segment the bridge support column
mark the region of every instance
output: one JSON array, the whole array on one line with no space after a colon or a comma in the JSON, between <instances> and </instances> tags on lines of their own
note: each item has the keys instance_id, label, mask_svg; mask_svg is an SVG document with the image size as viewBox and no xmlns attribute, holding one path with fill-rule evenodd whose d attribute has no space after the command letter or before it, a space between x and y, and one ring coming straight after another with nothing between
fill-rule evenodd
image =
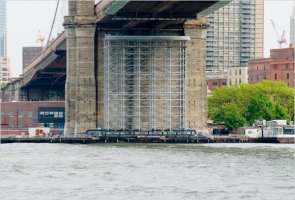
<instances>
[{"instance_id":1,"label":"bridge support column","mask_svg":"<svg viewBox=\"0 0 295 200\"><path fill-rule=\"evenodd\" d=\"M185 87L185 127L199 131L208 132L207 125L207 94L206 73L205 75L206 67L206 36L207 32L208 22L204 17L200 19L187 21L184 25L185 36L190 36L191 40L187 42L186 54Z\"/></svg>"},{"instance_id":2,"label":"bridge support column","mask_svg":"<svg viewBox=\"0 0 295 200\"><path fill-rule=\"evenodd\" d=\"M65 134L67 136L79 136L85 133L86 129L96 128L96 93L94 55L94 47L95 19L93 15L94 1L86 1L78 0L76 1L69 1L69 16L65 16L64 28L65 26L67 37L67 76L65 92L66 111Z\"/></svg>"}]
</instances>

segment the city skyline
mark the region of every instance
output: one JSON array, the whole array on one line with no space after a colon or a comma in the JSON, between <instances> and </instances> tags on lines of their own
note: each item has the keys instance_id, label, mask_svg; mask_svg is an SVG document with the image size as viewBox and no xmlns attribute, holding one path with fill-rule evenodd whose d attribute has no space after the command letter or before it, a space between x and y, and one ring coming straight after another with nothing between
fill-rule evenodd
<instances>
[{"instance_id":1,"label":"city skyline","mask_svg":"<svg viewBox=\"0 0 295 200\"><path fill-rule=\"evenodd\" d=\"M39 32L47 36L50 31L50 29L56 5L56 1L18 1L12 0L7 2L7 10L8 54L11 58L12 66L12 75L15 77L22 73L22 46L38 46L35 42ZM266 34L264 40L264 56L269 56L269 49L274 48L278 48L277 37L270 23L270 19L273 19L277 26L279 32L282 33L283 30L286 30L286 36L288 44L289 40L290 17L292 13L294 2L294 0L281 1L275 0L273 1L265 1L264 25ZM60 8L58 14L58 18L56 22L56 26L53 31L52 38L56 36L56 34L62 30L62 24L63 20L62 13L66 13L66 1L61 1ZM15 17L15 12L22 18ZM27 28L29 23L30 30Z\"/></svg>"}]
</instances>

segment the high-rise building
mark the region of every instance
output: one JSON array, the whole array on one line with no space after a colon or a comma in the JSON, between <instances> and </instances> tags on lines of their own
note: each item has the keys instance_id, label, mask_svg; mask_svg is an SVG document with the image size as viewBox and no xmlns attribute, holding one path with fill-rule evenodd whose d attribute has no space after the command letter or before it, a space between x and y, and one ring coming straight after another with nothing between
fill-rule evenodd
<instances>
[{"instance_id":1,"label":"high-rise building","mask_svg":"<svg viewBox=\"0 0 295 200\"><path fill-rule=\"evenodd\" d=\"M7 52L6 37L6 0L0 0L0 57L5 57L7 56Z\"/></svg>"},{"instance_id":2,"label":"high-rise building","mask_svg":"<svg viewBox=\"0 0 295 200\"><path fill-rule=\"evenodd\" d=\"M264 23L264 0L235 0L216 11L208 16L210 24L207 35L207 60L206 62L207 70L223 70L232 67L240 67L247 66L249 60L251 59L263 57L263 45Z\"/></svg>"},{"instance_id":3,"label":"high-rise building","mask_svg":"<svg viewBox=\"0 0 295 200\"><path fill-rule=\"evenodd\" d=\"M10 81L11 75L11 71L10 62L9 58L5 57L0 57L0 87L4 86L4 84L8 83Z\"/></svg>"},{"instance_id":4,"label":"high-rise building","mask_svg":"<svg viewBox=\"0 0 295 200\"><path fill-rule=\"evenodd\" d=\"M23 64L23 68L24 70L27 66L29 64L39 55L42 50L42 47L23 47L22 52Z\"/></svg>"},{"instance_id":5,"label":"high-rise building","mask_svg":"<svg viewBox=\"0 0 295 200\"><path fill-rule=\"evenodd\" d=\"M293 12L291 17L290 18L290 43L295 44L295 1L294 3Z\"/></svg>"}]
</instances>

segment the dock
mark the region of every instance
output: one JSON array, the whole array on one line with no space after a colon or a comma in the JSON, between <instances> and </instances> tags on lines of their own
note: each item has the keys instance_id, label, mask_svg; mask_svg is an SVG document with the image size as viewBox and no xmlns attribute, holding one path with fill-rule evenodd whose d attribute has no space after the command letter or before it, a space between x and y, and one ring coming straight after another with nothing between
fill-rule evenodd
<instances>
[{"instance_id":1,"label":"dock","mask_svg":"<svg viewBox=\"0 0 295 200\"><path fill-rule=\"evenodd\" d=\"M72 137L47 137L25 138L13 138L15 137L1 138L1 144L14 143L52 143L79 144L83 144L106 143L245 143L249 142L247 138L234 137L230 136L201 137L194 136L188 135L174 135L170 136L156 135L121 135L113 134L115 135L110 135L98 137L82 137L78 138Z\"/></svg>"}]
</instances>

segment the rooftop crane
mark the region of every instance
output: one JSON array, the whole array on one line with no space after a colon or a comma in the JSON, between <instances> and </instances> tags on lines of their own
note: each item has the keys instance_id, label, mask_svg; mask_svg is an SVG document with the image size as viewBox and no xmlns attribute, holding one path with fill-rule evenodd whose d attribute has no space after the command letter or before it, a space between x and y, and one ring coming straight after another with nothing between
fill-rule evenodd
<instances>
[{"instance_id":1,"label":"rooftop crane","mask_svg":"<svg viewBox=\"0 0 295 200\"><path fill-rule=\"evenodd\" d=\"M280 37L277 29L273 20L271 18L270 20L277 36L277 40L278 38L277 42L279 43L279 48L282 48L282 44L287 44L287 42L285 36L285 29L283 32L281 36L282 37Z\"/></svg>"}]
</instances>

